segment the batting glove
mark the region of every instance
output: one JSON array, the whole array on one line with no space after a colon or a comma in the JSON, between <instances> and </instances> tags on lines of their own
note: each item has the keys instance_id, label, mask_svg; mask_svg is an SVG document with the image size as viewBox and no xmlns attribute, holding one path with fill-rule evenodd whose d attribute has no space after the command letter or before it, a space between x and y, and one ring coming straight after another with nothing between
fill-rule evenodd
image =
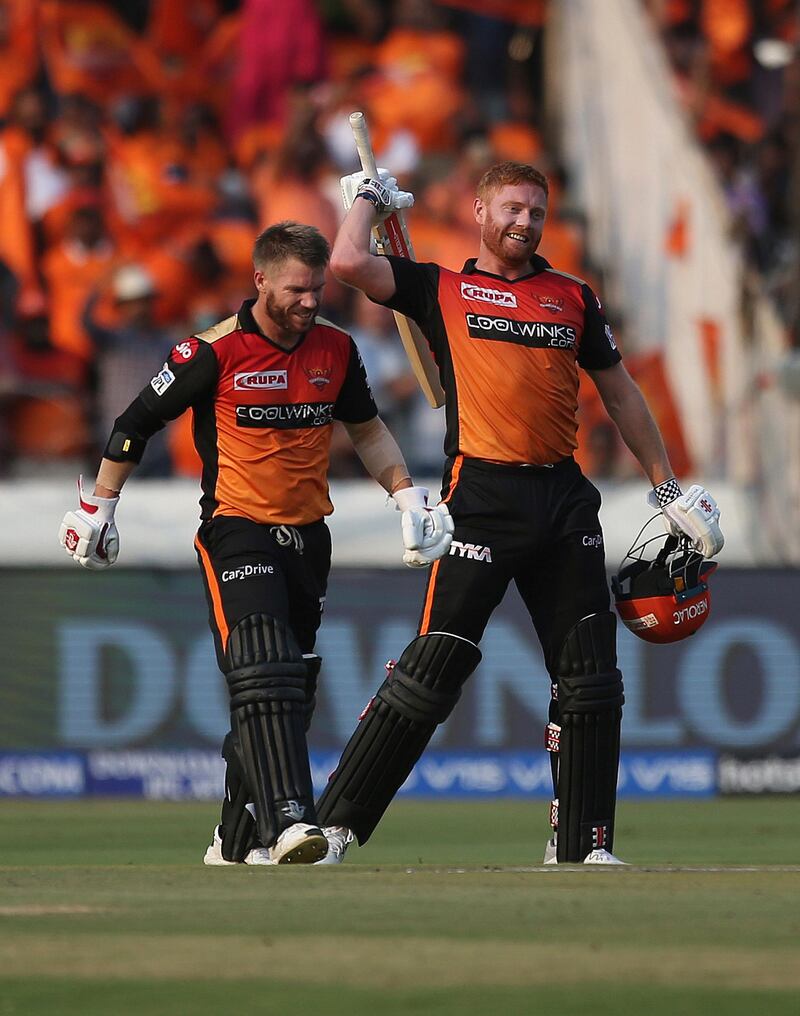
<instances>
[{"instance_id":1,"label":"batting glove","mask_svg":"<svg viewBox=\"0 0 800 1016\"><path fill-rule=\"evenodd\" d=\"M116 561L119 553L119 536L114 520L114 512L120 497L104 498L85 493L81 476L78 481L79 509L66 512L59 531L59 541L71 557L84 567L91 570L105 569Z\"/></svg>"},{"instance_id":2,"label":"batting glove","mask_svg":"<svg viewBox=\"0 0 800 1016\"><path fill-rule=\"evenodd\" d=\"M402 512L401 525L404 548L403 562L409 567L416 568L428 567L434 561L448 553L453 538L454 524L447 505L443 503L431 507L427 505L428 489L419 487L409 487L395 492L393 496L397 509Z\"/></svg>"},{"instance_id":3,"label":"batting glove","mask_svg":"<svg viewBox=\"0 0 800 1016\"><path fill-rule=\"evenodd\" d=\"M363 198L370 201L375 206L375 223L382 222L395 211L413 207L414 197L412 193L399 190L396 178L390 175L388 169L378 168L379 180L370 179L361 171L341 178L340 183L344 207L348 211L352 206L356 198Z\"/></svg>"},{"instance_id":4,"label":"batting glove","mask_svg":"<svg viewBox=\"0 0 800 1016\"><path fill-rule=\"evenodd\" d=\"M687 493L683 493L676 479L673 477L655 487L647 496L648 506L662 511L667 532L675 536L688 536L695 550L702 554L705 559L717 555L724 545L724 537L719 525L720 511L715 500L704 487L696 484L690 487Z\"/></svg>"}]
</instances>

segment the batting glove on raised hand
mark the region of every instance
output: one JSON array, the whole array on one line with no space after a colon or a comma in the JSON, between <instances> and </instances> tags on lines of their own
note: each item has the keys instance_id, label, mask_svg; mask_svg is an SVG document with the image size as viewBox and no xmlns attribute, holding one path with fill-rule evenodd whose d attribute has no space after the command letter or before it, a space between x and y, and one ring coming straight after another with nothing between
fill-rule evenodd
<instances>
[{"instance_id":1,"label":"batting glove on raised hand","mask_svg":"<svg viewBox=\"0 0 800 1016\"><path fill-rule=\"evenodd\" d=\"M412 207L414 203L413 193L399 190L396 178L390 175L388 169L378 168L379 180L367 178L365 173L360 171L341 178L340 183L344 207L349 210L358 196L370 201L375 207L375 224L380 223L395 211Z\"/></svg>"},{"instance_id":2,"label":"batting glove on raised hand","mask_svg":"<svg viewBox=\"0 0 800 1016\"><path fill-rule=\"evenodd\" d=\"M419 487L409 487L395 492L393 496L397 509L402 512L401 525L404 548L403 562L409 567L416 568L428 567L434 561L448 553L453 538L454 524L447 505L443 503L431 507L427 505L428 489Z\"/></svg>"},{"instance_id":3,"label":"batting glove on raised hand","mask_svg":"<svg viewBox=\"0 0 800 1016\"><path fill-rule=\"evenodd\" d=\"M108 567L116 561L119 553L119 536L114 521L114 512L120 497L104 498L84 493L82 476L78 479L79 509L66 512L59 531L59 541L71 557L84 567L91 570L100 570Z\"/></svg>"},{"instance_id":4,"label":"batting glove on raised hand","mask_svg":"<svg viewBox=\"0 0 800 1016\"><path fill-rule=\"evenodd\" d=\"M704 558L711 558L724 547L724 537L719 525L720 511L715 500L704 487L697 484L690 487L687 493L683 493L676 479L672 478L654 487L647 497L649 506L662 511L667 532L675 536L688 536L695 550L702 554Z\"/></svg>"}]
</instances>

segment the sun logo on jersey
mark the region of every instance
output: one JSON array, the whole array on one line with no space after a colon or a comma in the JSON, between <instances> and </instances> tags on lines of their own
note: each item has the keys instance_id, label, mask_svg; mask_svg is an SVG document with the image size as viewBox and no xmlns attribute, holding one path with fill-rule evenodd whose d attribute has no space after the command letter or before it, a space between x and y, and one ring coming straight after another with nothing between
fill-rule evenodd
<instances>
[{"instance_id":1,"label":"sun logo on jersey","mask_svg":"<svg viewBox=\"0 0 800 1016\"><path fill-rule=\"evenodd\" d=\"M550 311L553 313L561 313L564 308L564 299L548 295L539 295L538 298L539 304L542 308Z\"/></svg>"},{"instance_id":2,"label":"sun logo on jersey","mask_svg":"<svg viewBox=\"0 0 800 1016\"><path fill-rule=\"evenodd\" d=\"M330 383L331 368L306 368L305 372L310 383L319 389Z\"/></svg>"}]
</instances>

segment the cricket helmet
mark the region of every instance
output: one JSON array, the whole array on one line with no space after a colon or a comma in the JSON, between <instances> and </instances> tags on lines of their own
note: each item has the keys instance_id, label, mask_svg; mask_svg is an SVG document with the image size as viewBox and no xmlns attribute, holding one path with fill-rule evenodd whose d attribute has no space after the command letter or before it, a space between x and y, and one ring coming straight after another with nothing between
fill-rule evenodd
<instances>
[{"instance_id":1,"label":"cricket helmet","mask_svg":"<svg viewBox=\"0 0 800 1016\"><path fill-rule=\"evenodd\" d=\"M688 538L671 536L654 537L631 547L611 583L616 608L625 626L642 640L658 644L677 642L695 633L706 621L710 613L711 603L708 579L717 566L693 549ZM648 546L664 541L654 558L648 555Z\"/></svg>"}]
</instances>

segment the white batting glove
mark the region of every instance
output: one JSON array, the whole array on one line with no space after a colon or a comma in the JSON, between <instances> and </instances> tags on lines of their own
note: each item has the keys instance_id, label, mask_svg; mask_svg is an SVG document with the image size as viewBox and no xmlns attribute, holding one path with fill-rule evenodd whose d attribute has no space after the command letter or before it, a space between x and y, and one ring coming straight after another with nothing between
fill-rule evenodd
<instances>
[{"instance_id":1,"label":"white batting glove","mask_svg":"<svg viewBox=\"0 0 800 1016\"><path fill-rule=\"evenodd\" d=\"M375 223L382 222L395 211L412 207L414 203L413 193L399 190L396 178L390 175L388 169L378 168L379 180L369 179L364 172L360 171L341 178L340 183L344 208L349 210L358 196L370 201L375 206Z\"/></svg>"},{"instance_id":2,"label":"white batting glove","mask_svg":"<svg viewBox=\"0 0 800 1016\"><path fill-rule=\"evenodd\" d=\"M397 509L402 512L401 525L404 548L403 562L410 568L425 568L448 552L453 538L454 522L445 503L430 507L427 503L428 489L419 487L409 487L395 492L393 496Z\"/></svg>"},{"instance_id":3,"label":"white batting glove","mask_svg":"<svg viewBox=\"0 0 800 1016\"><path fill-rule=\"evenodd\" d=\"M720 511L715 500L704 487L697 484L690 487L687 493L683 493L676 479L673 477L653 488L647 498L649 507L662 510L666 531L675 536L688 536L695 550L707 558L717 555L724 545L724 537L719 525Z\"/></svg>"},{"instance_id":4,"label":"white batting glove","mask_svg":"<svg viewBox=\"0 0 800 1016\"><path fill-rule=\"evenodd\" d=\"M114 512L120 497L104 498L88 494L83 491L83 479L80 475L78 482L80 508L66 512L59 531L59 541L71 557L84 567L91 570L105 569L116 561L119 553L119 536L114 520Z\"/></svg>"}]
</instances>

